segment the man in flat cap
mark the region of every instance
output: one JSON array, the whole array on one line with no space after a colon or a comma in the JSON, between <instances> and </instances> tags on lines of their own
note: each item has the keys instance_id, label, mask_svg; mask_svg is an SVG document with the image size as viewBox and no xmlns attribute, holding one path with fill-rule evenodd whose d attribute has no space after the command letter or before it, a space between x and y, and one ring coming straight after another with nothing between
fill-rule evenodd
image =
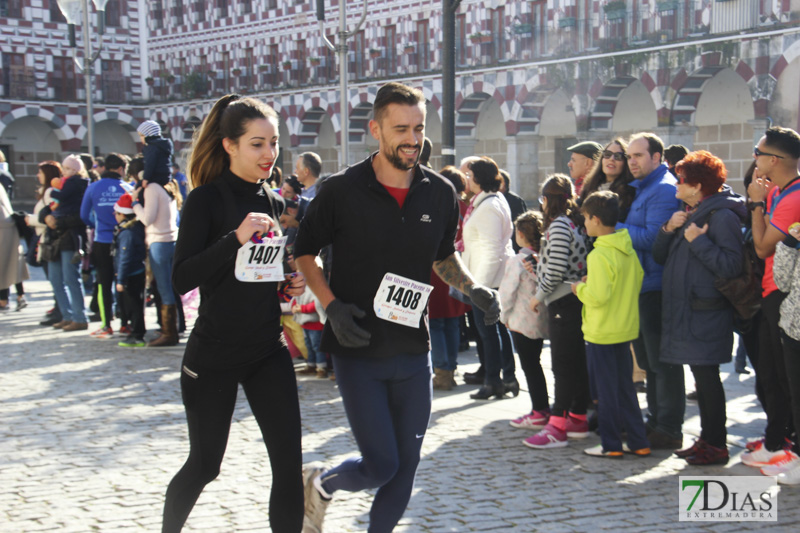
<instances>
[{"instance_id":1,"label":"man in flat cap","mask_svg":"<svg viewBox=\"0 0 800 533\"><path fill-rule=\"evenodd\" d=\"M571 146L566 149L572 154L568 163L568 167L570 171L570 175L574 182L576 195L580 194L584 180L586 179L594 166L597 159L602 151L602 146L596 142L590 141L584 141Z\"/></svg>"}]
</instances>

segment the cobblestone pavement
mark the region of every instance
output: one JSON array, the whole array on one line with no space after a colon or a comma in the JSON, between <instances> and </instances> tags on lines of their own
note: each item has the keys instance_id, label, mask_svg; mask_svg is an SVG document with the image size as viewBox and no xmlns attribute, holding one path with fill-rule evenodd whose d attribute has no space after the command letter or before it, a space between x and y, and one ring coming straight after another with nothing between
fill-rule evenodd
<instances>
[{"instance_id":1,"label":"cobblestone pavement","mask_svg":"<svg viewBox=\"0 0 800 533\"><path fill-rule=\"evenodd\" d=\"M31 304L25 311L0 314L0 532L112 532L159 531L164 489L189 452L178 382L182 346L156 350L119 348L114 340L91 340L85 332L62 333L37 325L52 301L40 273L35 281L26 283ZM475 387L460 385L453 392L435 394L434 410L412 499L397 532L553 531L627 530L636 531L739 531L759 528L753 523L687 523L678 521L678 475L758 475L738 461L743 441L758 436L765 420L752 392L754 377L736 375L730 363L722 368L728 400L728 422L733 459L726 467L692 467L662 451L648 458L627 457L620 461L587 457L581 450L600 442L596 435L558 450L531 450L520 444L527 432L509 427L508 420L529 410L528 396L482 403L468 399ZM221 475L204 490L184 531L268 531L267 501L271 473L258 429L241 394ZM356 452L334 382L303 377L300 382L305 460L334 463ZM329 532L365 531L372 492L338 493L329 508L325 529ZM800 526L800 488L783 488L779 494L779 523L765 524L770 531L797 531ZM695 404L687 407L686 445L700 428ZM478 360L473 353L462 353L460 371L473 370ZM148 309L148 323L154 322L154 310ZM542 358L549 368L548 350Z\"/></svg>"}]
</instances>

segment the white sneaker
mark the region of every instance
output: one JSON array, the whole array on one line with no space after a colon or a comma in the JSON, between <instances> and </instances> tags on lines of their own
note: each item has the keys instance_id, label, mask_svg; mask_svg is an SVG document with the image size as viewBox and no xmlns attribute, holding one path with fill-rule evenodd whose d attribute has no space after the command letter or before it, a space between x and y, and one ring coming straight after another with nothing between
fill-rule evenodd
<instances>
[{"instance_id":1,"label":"white sneaker","mask_svg":"<svg viewBox=\"0 0 800 533\"><path fill-rule=\"evenodd\" d=\"M303 475L305 508L302 533L322 533L322 526L326 509L331 500L324 498L315 485L315 480L324 472L324 468L320 465L316 464L311 464L303 470Z\"/></svg>"},{"instance_id":2,"label":"white sneaker","mask_svg":"<svg viewBox=\"0 0 800 533\"><path fill-rule=\"evenodd\" d=\"M764 445L755 450L741 455L741 462L746 465L753 467L761 467L769 465L781 458L785 452L782 449L774 452L768 451Z\"/></svg>"},{"instance_id":3,"label":"white sneaker","mask_svg":"<svg viewBox=\"0 0 800 533\"><path fill-rule=\"evenodd\" d=\"M776 476L782 473L793 469L796 467L800 466L800 457L789 449L783 452L784 455L779 457L772 461L767 465L761 468L761 473L766 476Z\"/></svg>"},{"instance_id":4,"label":"white sneaker","mask_svg":"<svg viewBox=\"0 0 800 533\"><path fill-rule=\"evenodd\" d=\"M777 479L779 484L792 485L800 485L800 464L798 464L793 468L778 474Z\"/></svg>"}]
</instances>

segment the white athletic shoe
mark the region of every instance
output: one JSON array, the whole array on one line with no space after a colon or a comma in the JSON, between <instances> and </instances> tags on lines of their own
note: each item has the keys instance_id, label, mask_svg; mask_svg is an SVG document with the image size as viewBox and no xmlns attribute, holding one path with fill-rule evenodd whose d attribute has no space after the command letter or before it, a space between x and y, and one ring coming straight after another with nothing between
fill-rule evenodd
<instances>
[{"instance_id":1,"label":"white athletic shoe","mask_svg":"<svg viewBox=\"0 0 800 533\"><path fill-rule=\"evenodd\" d=\"M322 526L326 509L331 500L325 499L315 485L315 480L318 479L325 469L319 464L309 464L303 471L304 494L305 502L305 509L302 533L322 533Z\"/></svg>"},{"instance_id":2,"label":"white athletic shoe","mask_svg":"<svg viewBox=\"0 0 800 533\"><path fill-rule=\"evenodd\" d=\"M800 485L800 464L791 469L777 475L777 479L779 484L792 485Z\"/></svg>"}]
</instances>

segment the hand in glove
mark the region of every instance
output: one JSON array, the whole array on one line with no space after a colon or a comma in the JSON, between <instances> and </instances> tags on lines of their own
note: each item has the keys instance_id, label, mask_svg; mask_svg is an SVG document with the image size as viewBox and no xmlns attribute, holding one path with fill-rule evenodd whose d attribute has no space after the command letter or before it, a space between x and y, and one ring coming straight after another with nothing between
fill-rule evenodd
<instances>
[{"instance_id":1,"label":"hand in glove","mask_svg":"<svg viewBox=\"0 0 800 533\"><path fill-rule=\"evenodd\" d=\"M366 313L355 305L344 303L337 299L335 299L328 304L326 310L327 318L340 345L349 348L359 348L368 346L371 334L356 324L355 319L364 317Z\"/></svg>"},{"instance_id":2,"label":"hand in glove","mask_svg":"<svg viewBox=\"0 0 800 533\"><path fill-rule=\"evenodd\" d=\"M499 321L501 311L499 297L497 291L490 289L484 286L475 284L469 290L469 296L473 304L486 314L484 319L485 325L492 325Z\"/></svg>"}]
</instances>

